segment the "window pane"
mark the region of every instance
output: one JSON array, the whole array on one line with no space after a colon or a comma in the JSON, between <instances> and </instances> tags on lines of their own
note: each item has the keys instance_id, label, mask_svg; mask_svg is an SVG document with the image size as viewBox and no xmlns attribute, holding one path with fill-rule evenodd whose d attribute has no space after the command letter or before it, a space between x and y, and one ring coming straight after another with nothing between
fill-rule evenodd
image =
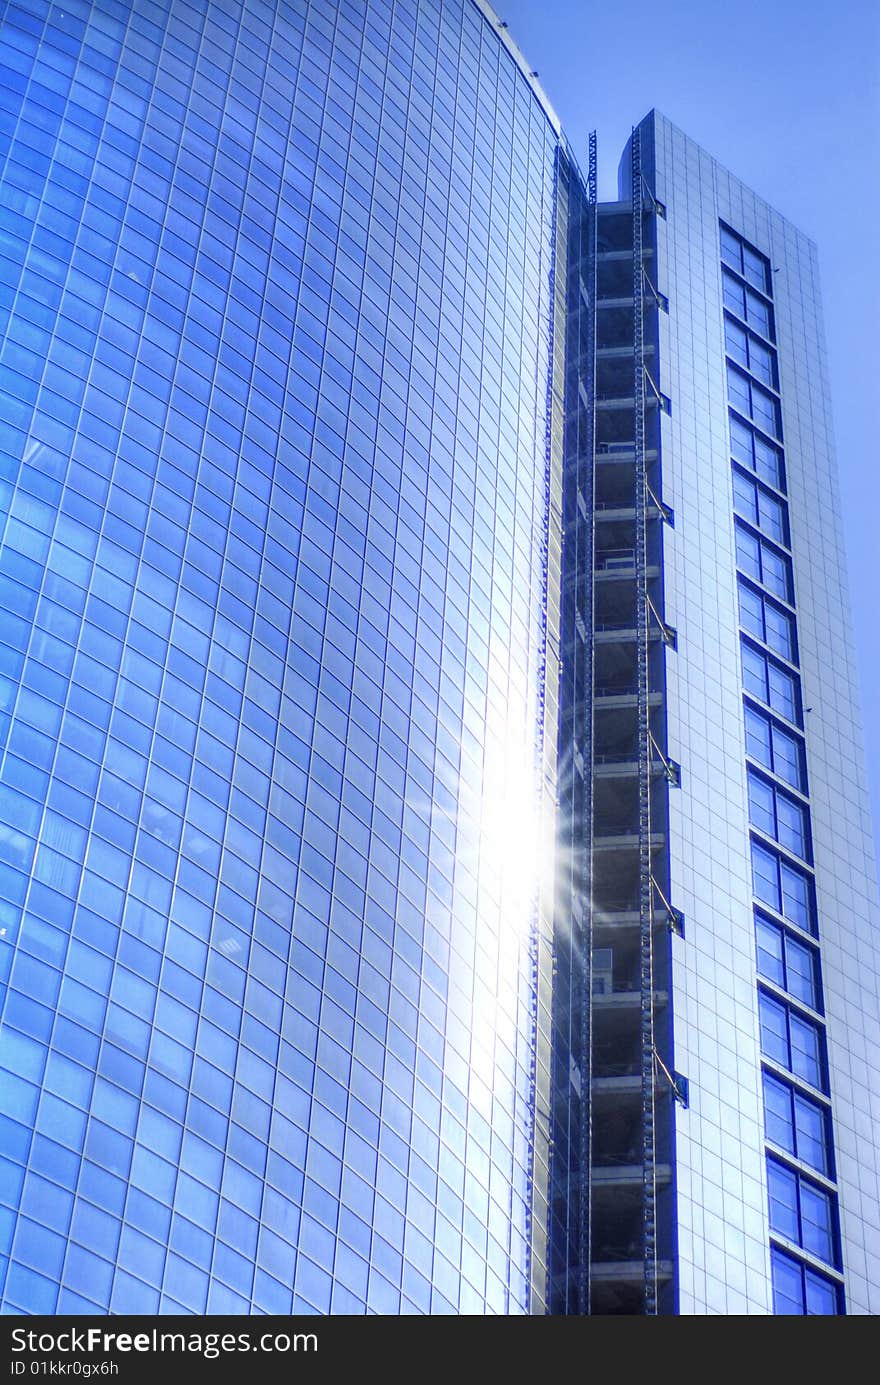
<instances>
[{"instance_id":1,"label":"window pane","mask_svg":"<svg viewBox=\"0 0 880 1385\"><path fill-rule=\"evenodd\" d=\"M771 726L767 719L753 709L747 706L745 710L745 730L746 752L768 768L773 768L773 759L771 747Z\"/></svg>"},{"instance_id":2,"label":"window pane","mask_svg":"<svg viewBox=\"0 0 880 1385\"><path fill-rule=\"evenodd\" d=\"M744 476L738 471L734 469L733 478L734 506L737 513L754 523L759 523L759 511L757 490L754 483Z\"/></svg>"},{"instance_id":3,"label":"window pane","mask_svg":"<svg viewBox=\"0 0 880 1385\"><path fill-rule=\"evenodd\" d=\"M765 1124L767 1138L792 1154L795 1154L795 1132L792 1119L792 1094L790 1088L764 1072L763 1077Z\"/></svg>"},{"instance_id":4,"label":"window pane","mask_svg":"<svg viewBox=\"0 0 880 1385\"><path fill-rule=\"evenodd\" d=\"M725 317L725 342L727 354L743 366L748 366L749 356L746 331Z\"/></svg>"},{"instance_id":5,"label":"window pane","mask_svg":"<svg viewBox=\"0 0 880 1385\"><path fill-rule=\"evenodd\" d=\"M758 520L759 525L767 534L783 544L787 542L784 508L779 501L762 490L758 489L757 494Z\"/></svg>"},{"instance_id":6,"label":"window pane","mask_svg":"<svg viewBox=\"0 0 880 1385\"><path fill-rule=\"evenodd\" d=\"M728 367L727 374L730 402L748 416L752 415L751 392L748 380L740 372Z\"/></svg>"},{"instance_id":7,"label":"window pane","mask_svg":"<svg viewBox=\"0 0 880 1385\"><path fill-rule=\"evenodd\" d=\"M776 796L777 837L781 844L796 854L806 858L808 853L806 814L804 808L777 791Z\"/></svg>"},{"instance_id":8,"label":"window pane","mask_svg":"<svg viewBox=\"0 0 880 1385\"><path fill-rule=\"evenodd\" d=\"M744 423L730 415L731 448L732 456L752 470L756 469L753 454L753 433Z\"/></svg>"},{"instance_id":9,"label":"window pane","mask_svg":"<svg viewBox=\"0 0 880 1385\"><path fill-rule=\"evenodd\" d=\"M748 781L749 815L751 823L770 836L776 836L776 827L774 811L774 792L771 786L749 773Z\"/></svg>"},{"instance_id":10,"label":"window pane","mask_svg":"<svg viewBox=\"0 0 880 1385\"><path fill-rule=\"evenodd\" d=\"M813 1102L801 1095L794 1094L794 1112L796 1139L796 1147L794 1151L798 1157L826 1175L830 1173L826 1139L826 1117L823 1111Z\"/></svg>"},{"instance_id":11,"label":"window pane","mask_svg":"<svg viewBox=\"0 0 880 1385\"><path fill-rule=\"evenodd\" d=\"M740 584L739 591L740 621L744 628L762 640L764 639L763 603L760 595Z\"/></svg>"},{"instance_id":12,"label":"window pane","mask_svg":"<svg viewBox=\"0 0 880 1385\"><path fill-rule=\"evenodd\" d=\"M721 259L737 270L741 269L741 247L739 239L731 232L722 226L720 231L721 243Z\"/></svg>"},{"instance_id":13,"label":"window pane","mask_svg":"<svg viewBox=\"0 0 880 1385\"><path fill-rule=\"evenodd\" d=\"M776 436L780 433L777 407L776 402L757 385L751 385L751 392L752 400L751 415L761 428Z\"/></svg>"},{"instance_id":14,"label":"window pane","mask_svg":"<svg viewBox=\"0 0 880 1385\"><path fill-rule=\"evenodd\" d=\"M745 293L747 305L746 316L748 323L768 338L772 338L772 332L770 310L767 304L755 294L746 289Z\"/></svg>"},{"instance_id":15,"label":"window pane","mask_svg":"<svg viewBox=\"0 0 880 1385\"><path fill-rule=\"evenodd\" d=\"M762 569L762 579L765 585L776 595L785 600L791 600L791 593L787 560L782 556L777 554L765 544L761 549Z\"/></svg>"},{"instance_id":16,"label":"window pane","mask_svg":"<svg viewBox=\"0 0 880 1385\"><path fill-rule=\"evenodd\" d=\"M810 1270L805 1270L806 1298L806 1311L808 1315L838 1315L838 1297L836 1287L819 1275Z\"/></svg>"},{"instance_id":17,"label":"window pane","mask_svg":"<svg viewBox=\"0 0 880 1385\"><path fill-rule=\"evenodd\" d=\"M758 969L760 974L781 986L785 986L785 970L782 933L780 929L759 917L756 920L756 936Z\"/></svg>"},{"instance_id":18,"label":"window pane","mask_svg":"<svg viewBox=\"0 0 880 1385\"><path fill-rule=\"evenodd\" d=\"M781 913L777 862L775 857L767 850L756 842L752 842L751 854L752 858L753 888L756 897Z\"/></svg>"},{"instance_id":19,"label":"window pane","mask_svg":"<svg viewBox=\"0 0 880 1385\"><path fill-rule=\"evenodd\" d=\"M795 1243L800 1243L797 1203L797 1178L795 1174L772 1161L768 1161L769 1220L771 1229Z\"/></svg>"},{"instance_id":20,"label":"window pane","mask_svg":"<svg viewBox=\"0 0 880 1385\"><path fill-rule=\"evenodd\" d=\"M811 949L788 936L785 941L785 960L786 988L797 998L814 1009L818 1008L818 990L816 982L815 956Z\"/></svg>"},{"instance_id":21,"label":"window pane","mask_svg":"<svg viewBox=\"0 0 880 1385\"><path fill-rule=\"evenodd\" d=\"M737 564L742 571L756 580L761 582L761 560L759 540L740 526L737 526L735 538Z\"/></svg>"},{"instance_id":22,"label":"window pane","mask_svg":"<svg viewBox=\"0 0 880 1385\"><path fill-rule=\"evenodd\" d=\"M767 662L764 656L747 644L742 643L742 654L743 682L748 691L766 703L768 700L767 675Z\"/></svg>"},{"instance_id":23,"label":"window pane","mask_svg":"<svg viewBox=\"0 0 880 1385\"><path fill-rule=\"evenodd\" d=\"M800 1178L801 1245L807 1250L832 1264L834 1260L831 1201L827 1193L804 1180Z\"/></svg>"},{"instance_id":24,"label":"window pane","mask_svg":"<svg viewBox=\"0 0 880 1385\"><path fill-rule=\"evenodd\" d=\"M812 896L807 876L793 866L785 862L781 862L780 867L782 902L782 912L784 917L814 935L816 931L813 915Z\"/></svg>"},{"instance_id":25,"label":"window pane","mask_svg":"<svg viewBox=\"0 0 880 1385\"><path fill-rule=\"evenodd\" d=\"M783 489L783 480L781 459L778 450L762 439L756 437L754 441L755 453L755 470L760 478L779 489Z\"/></svg>"},{"instance_id":26,"label":"window pane","mask_svg":"<svg viewBox=\"0 0 880 1385\"><path fill-rule=\"evenodd\" d=\"M746 315L745 311L746 293L745 287L734 279L729 273L725 272L723 276L723 299L725 307L734 312L743 319Z\"/></svg>"},{"instance_id":27,"label":"window pane","mask_svg":"<svg viewBox=\"0 0 880 1385\"><path fill-rule=\"evenodd\" d=\"M786 1013L782 1005L763 994L759 998L760 1040L762 1052L782 1066L789 1067L789 1057L786 1018Z\"/></svg>"},{"instance_id":28,"label":"window pane","mask_svg":"<svg viewBox=\"0 0 880 1385\"><path fill-rule=\"evenodd\" d=\"M771 1250L774 1309L774 1315L803 1315L805 1311L803 1295L803 1283L802 1272L799 1266L787 1256L776 1250Z\"/></svg>"},{"instance_id":29,"label":"window pane","mask_svg":"<svg viewBox=\"0 0 880 1385\"><path fill-rule=\"evenodd\" d=\"M767 265L764 258L744 245L742 248L744 276L748 282L763 291L767 291L768 283Z\"/></svg>"},{"instance_id":30,"label":"window pane","mask_svg":"<svg viewBox=\"0 0 880 1385\"><path fill-rule=\"evenodd\" d=\"M750 369L763 383L771 387L775 386L775 378L773 354L769 348L752 337L748 344Z\"/></svg>"},{"instance_id":31,"label":"window pane","mask_svg":"<svg viewBox=\"0 0 880 1385\"><path fill-rule=\"evenodd\" d=\"M792 721L799 722L796 680L787 670L781 669L773 663L768 663L769 705Z\"/></svg>"},{"instance_id":32,"label":"window pane","mask_svg":"<svg viewBox=\"0 0 880 1385\"><path fill-rule=\"evenodd\" d=\"M805 780L802 749L800 742L788 732L775 725L767 729L772 731L772 766L777 774L799 789L805 789Z\"/></svg>"},{"instance_id":33,"label":"window pane","mask_svg":"<svg viewBox=\"0 0 880 1385\"><path fill-rule=\"evenodd\" d=\"M790 1013L789 1017L791 1049L791 1070L806 1081L818 1088L822 1086L822 1073L820 1055L820 1041L818 1031L810 1022Z\"/></svg>"},{"instance_id":34,"label":"window pane","mask_svg":"<svg viewBox=\"0 0 880 1385\"><path fill-rule=\"evenodd\" d=\"M764 602L765 641L769 646L788 659L793 660L794 656L794 643L792 623L787 613L782 611Z\"/></svg>"}]
</instances>

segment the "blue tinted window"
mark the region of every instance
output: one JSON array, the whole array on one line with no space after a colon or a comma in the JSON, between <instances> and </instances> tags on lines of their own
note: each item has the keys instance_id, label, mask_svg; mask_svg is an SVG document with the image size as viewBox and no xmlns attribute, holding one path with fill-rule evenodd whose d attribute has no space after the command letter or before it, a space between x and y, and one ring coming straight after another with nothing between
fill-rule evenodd
<instances>
[{"instance_id":1,"label":"blue tinted window","mask_svg":"<svg viewBox=\"0 0 880 1385\"><path fill-rule=\"evenodd\" d=\"M767 1162L770 1226L772 1230L830 1264L836 1262L833 1197L830 1193L795 1170L770 1157Z\"/></svg>"},{"instance_id":2,"label":"blue tinted window","mask_svg":"<svg viewBox=\"0 0 880 1385\"><path fill-rule=\"evenodd\" d=\"M818 1089L825 1088L825 1056L824 1037L815 1022L798 1014L787 1006L762 992L759 998L759 1010L762 1053Z\"/></svg>"}]
</instances>

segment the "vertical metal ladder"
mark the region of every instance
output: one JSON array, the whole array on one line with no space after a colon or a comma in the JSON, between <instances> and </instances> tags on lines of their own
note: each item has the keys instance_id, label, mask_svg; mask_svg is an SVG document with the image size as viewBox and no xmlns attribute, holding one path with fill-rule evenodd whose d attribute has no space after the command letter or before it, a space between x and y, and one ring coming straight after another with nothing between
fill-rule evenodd
<instances>
[{"instance_id":1,"label":"vertical metal ladder","mask_svg":"<svg viewBox=\"0 0 880 1385\"><path fill-rule=\"evenodd\" d=\"M632 230L633 241L635 537L637 672L639 918L641 1095L642 1103L642 1193L644 1310L647 1315L658 1314L657 1281L654 987L653 924L653 883L651 829L651 751L649 705L649 645L651 606L648 590L648 556L647 547L648 491L645 436L645 386L643 252L643 188L640 129L635 128L632 135Z\"/></svg>"}]
</instances>

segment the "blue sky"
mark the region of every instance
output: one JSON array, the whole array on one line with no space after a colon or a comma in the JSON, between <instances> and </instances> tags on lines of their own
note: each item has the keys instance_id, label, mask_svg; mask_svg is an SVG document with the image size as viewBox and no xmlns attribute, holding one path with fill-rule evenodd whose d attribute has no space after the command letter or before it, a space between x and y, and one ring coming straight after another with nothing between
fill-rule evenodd
<instances>
[{"instance_id":1,"label":"blue sky","mask_svg":"<svg viewBox=\"0 0 880 1385\"><path fill-rule=\"evenodd\" d=\"M616 165L632 126L655 106L818 243L824 303L846 543L876 834L880 842L880 667L880 461L876 409L880 396L880 286L880 4L872 0L611 0L494 0L496 9L540 79L583 166L589 129L599 131L600 198L616 197Z\"/></svg>"}]
</instances>

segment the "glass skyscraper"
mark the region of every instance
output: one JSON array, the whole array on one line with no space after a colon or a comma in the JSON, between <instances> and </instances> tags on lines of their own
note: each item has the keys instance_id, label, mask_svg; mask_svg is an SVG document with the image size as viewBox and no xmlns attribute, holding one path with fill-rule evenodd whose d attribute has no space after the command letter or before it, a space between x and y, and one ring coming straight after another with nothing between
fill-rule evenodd
<instances>
[{"instance_id":1,"label":"glass skyscraper","mask_svg":"<svg viewBox=\"0 0 880 1385\"><path fill-rule=\"evenodd\" d=\"M0 942L3 956L0 1288L5 1313L863 1313L880 1311L876 1204L877 922L843 579L813 246L656 113L638 127L623 159L619 203L597 205L594 156L583 174L540 87L493 10L478 0L11 0L0 5Z\"/></svg>"}]
</instances>

